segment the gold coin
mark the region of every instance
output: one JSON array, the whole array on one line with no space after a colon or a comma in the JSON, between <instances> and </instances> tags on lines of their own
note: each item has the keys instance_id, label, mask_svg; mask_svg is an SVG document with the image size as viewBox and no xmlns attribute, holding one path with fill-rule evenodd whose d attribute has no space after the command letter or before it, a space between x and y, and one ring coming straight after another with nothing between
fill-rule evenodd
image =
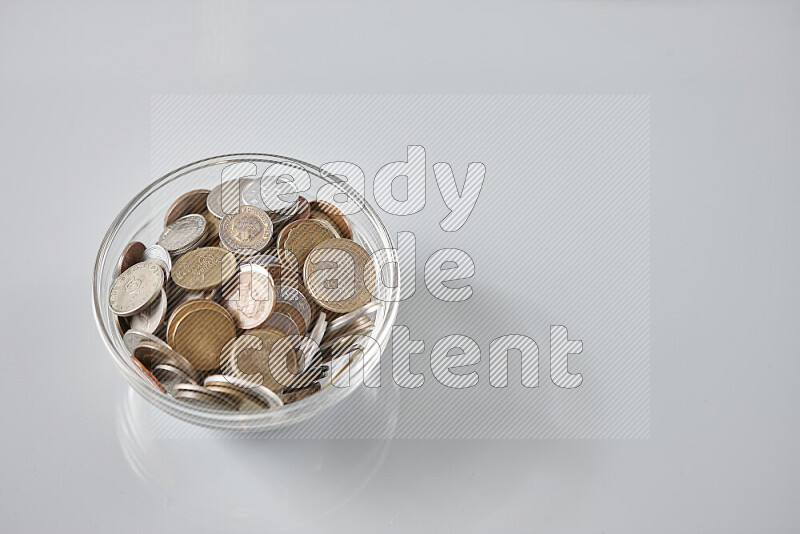
<instances>
[{"instance_id":1,"label":"gold coin","mask_svg":"<svg viewBox=\"0 0 800 534\"><path fill-rule=\"evenodd\" d=\"M229 342L223 350L223 361L221 367L223 372L249 381L258 385L257 375L261 376L260 384L272 391L281 391L294 380L298 369L297 354L287 336L281 332L270 328L263 328L249 331Z\"/></svg>"},{"instance_id":2,"label":"gold coin","mask_svg":"<svg viewBox=\"0 0 800 534\"><path fill-rule=\"evenodd\" d=\"M324 241L338 237L337 232L331 224L325 221L313 219L306 219L293 222L285 226L279 235L277 243L279 257L282 262L287 252L293 255L299 265L303 265L309 253L315 246Z\"/></svg>"},{"instance_id":3,"label":"gold coin","mask_svg":"<svg viewBox=\"0 0 800 534\"><path fill-rule=\"evenodd\" d=\"M200 213L206 220L208 232L207 239L209 246L213 246L212 244L219 241L219 229L220 219L215 216L211 213L206 210Z\"/></svg>"},{"instance_id":4,"label":"gold coin","mask_svg":"<svg viewBox=\"0 0 800 534\"><path fill-rule=\"evenodd\" d=\"M322 218L323 215L334 224L341 237L348 239L353 239L352 230L347 219L338 208L328 202L318 200L310 203L310 218Z\"/></svg>"},{"instance_id":5,"label":"gold coin","mask_svg":"<svg viewBox=\"0 0 800 534\"><path fill-rule=\"evenodd\" d=\"M215 247L202 247L189 252L179 257L173 266L171 274L173 281L180 287L187 290L202 291L217 287L232 277L236 270L236 259L232 253L221 248Z\"/></svg>"},{"instance_id":6,"label":"gold coin","mask_svg":"<svg viewBox=\"0 0 800 534\"><path fill-rule=\"evenodd\" d=\"M172 347L181 354L198 370L205 371L218 368L223 348L228 341L236 336L236 330L233 320L223 307L211 301L204 301L204 307L188 311L179 318L174 326L173 341Z\"/></svg>"},{"instance_id":7,"label":"gold coin","mask_svg":"<svg viewBox=\"0 0 800 534\"><path fill-rule=\"evenodd\" d=\"M339 238L325 241L317 245L309 254L304 265L303 276L308 293L325 309L339 313L347 313L356 309L370 301L376 284L376 273L372 260L366 250L352 240Z\"/></svg>"},{"instance_id":8,"label":"gold coin","mask_svg":"<svg viewBox=\"0 0 800 534\"><path fill-rule=\"evenodd\" d=\"M166 336L168 345L172 346L174 342L174 333L178 323L183 317L192 311L196 311L202 309L216 309L217 303L209 299L193 299L182 303L175 308L168 319Z\"/></svg>"},{"instance_id":9,"label":"gold coin","mask_svg":"<svg viewBox=\"0 0 800 534\"><path fill-rule=\"evenodd\" d=\"M273 231L273 224L268 214L264 211L253 206L240 206L238 211L225 215L219 223L219 237L223 246L233 252L245 255L255 254L264 250L271 240Z\"/></svg>"}]
</instances>

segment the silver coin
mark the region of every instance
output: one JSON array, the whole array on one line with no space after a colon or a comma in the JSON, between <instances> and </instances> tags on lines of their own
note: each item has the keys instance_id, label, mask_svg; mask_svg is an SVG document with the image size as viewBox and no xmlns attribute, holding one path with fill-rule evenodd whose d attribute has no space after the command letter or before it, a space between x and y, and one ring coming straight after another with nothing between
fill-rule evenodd
<instances>
[{"instance_id":1,"label":"silver coin","mask_svg":"<svg viewBox=\"0 0 800 534\"><path fill-rule=\"evenodd\" d=\"M156 244L146 248L142 256L142 261L154 261L161 266L165 273L166 278L170 276L172 265L171 256L169 252L161 246Z\"/></svg>"},{"instance_id":2,"label":"silver coin","mask_svg":"<svg viewBox=\"0 0 800 534\"><path fill-rule=\"evenodd\" d=\"M299 192L295 183L277 176L265 176L248 184L242 191L242 201L246 204L258 207L262 210L280 215L286 215L291 216L295 214L299 205Z\"/></svg>"},{"instance_id":3,"label":"silver coin","mask_svg":"<svg viewBox=\"0 0 800 534\"><path fill-rule=\"evenodd\" d=\"M350 324L360 317L364 316L368 316L376 312L379 307L379 303L376 301L372 301L357 309L333 320L327 325L327 331L332 332Z\"/></svg>"},{"instance_id":4,"label":"silver coin","mask_svg":"<svg viewBox=\"0 0 800 534\"><path fill-rule=\"evenodd\" d=\"M171 347L161 339L150 333L140 331L133 329L128 329L123 336L123 342L128 350L132 353L138 344L143 340L147 340L161 345L171 350Z\"/></svg>"},{"instance_id":5,"label":"silver coin","mask_svg":"<svg viewBox=\"0 0 800 534\"><path fill-rule=\"evenodd\" d=\"M211 410L236 411L238 408L235 402L232 401L229 396L210 390L202 386L191 384L180 384L175 386L173 397L177 399L202 409Z\"/></svg>"},{"instance_id":6,"label":"silver coin","mask_svg":"<svg viewBox=\"0 0 800 534\"><path fill-rule=\"evenodd\" d=\"M307 325L311 323L312 317L310 304L302 293L295 288L287 285L280 285L275 287L276 293L276 302L285 302L298 310L302 316Z\"/></svg>"},{"instance_id":7,"label":"silver coin","mask_svg":"<svg viewBox=\"0 0 800 534\"><path fill-rule=\"evenodd\" d=\"M320 313L314 326L308 334L299 341L298 348L298 370L304 371L320 350L320 345L324 336L326 323L324 313Z\"/></svg>"},{"instance_id":8,"label":"silver coin","mask_svg":"<svg viewBox=\"0 0 800 534\"><path fill-rule=\"evenodd\" d=\"M197 382L188 374L178 368L168 364L157 364L151 371L152 373L170 394L173 394L177 385L182 384L192 384L197 385Z\"/></svg>"},{"instance_id":9,"label":"silver coin","mask_svg":"<svg viewBox=\"0 0 800 534\"><path fill-rule=\"evenodd\" d=\"M239 377L227 375L211 375L204 380L204 386L210 389L229 392L233 392L250 397L258 404L264 407L259 409L281 407L283 403L278 395L264 386L253 383L245 379ZM239 411L245 411L241 405Z\"/></svg>"},{"instance_id":10,"label":"silver coin","mask_svg":"<svg viewBox=\"0 0 800 534\"><path fill-rule=\"evenodd\" d=\"M158 241L159 246L160 245L171 254L186 252L198 244L205 238L207 225L205 217L199 214L191 214L181 217L173 222L164 229Z\"/></svg>"},{"instance_id":11,"label":"silver coin","mask_svg":"<svg viewBox=\"0 0 800 534\"><path fill-rule=\"evenodd\" d=\"M235 179L222 182L213 189L209 194L207 198L207 208L209 212L221 220L227 214L236 212L240 205L246 204L242 198L243 191L253 182L258 183L259 179L254 177L247 177L245 178Z\"/></svg>"},{"instance_id":12,"label":"silver coin","mask_svg":"<svg viewBox=\"0 0 800 534\"><path fill-rule=\"evenodd\" d=\"M300 334L298 326L289 316L279 312L273 312L267 320L257 328L272 328L289 336L299 336Z\"/></svg>"},{"instance_id":13,"label":"silver coin","mask_svg":"<svg viewBox=\"0 0 800 534\"><path fill-rule=\"evenodd\" d=\"M112 284L109 296L109 304L112 311L119 316L131 316L141 311L151 304L159 295L165 280L165 272L155 264L147 262L142 262L132 266L122 273Z\"/></svg>"},{"instance_id":14,"label":"silver coin","mask_svg":"<svg viewBox=\"0 0 800 534\"><path fill-rule=\"evenodd\" d=\"M131 328L138 331L150 334L154 333L164 321L167 311L167 306L168 302L165 290L162 287L160 295L149 307L136 314L131 317L130 324Z\"/></svg>"}]
</instances>

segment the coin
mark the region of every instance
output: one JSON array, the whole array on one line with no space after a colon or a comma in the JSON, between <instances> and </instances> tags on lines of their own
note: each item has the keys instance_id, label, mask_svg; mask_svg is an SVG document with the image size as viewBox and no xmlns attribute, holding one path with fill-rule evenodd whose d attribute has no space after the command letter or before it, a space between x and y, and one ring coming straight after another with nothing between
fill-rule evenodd
<instances>
[{"instance_id":1,"label":"coin","mask_svg":"<svg viewBox=\"0 0 800 534\"><path fill-rule=\"evenodd\" d=\"M166 335L167 341L171 346L174 342L174 334L177 326L181 319L191 312L203 309L212 310L218 310L219 304L210 299L193 299L177 305L170 315L168 321Z\"/></svg>"},{"instance_id":2,"label":"coin","mask_svg":"<svg viewBox=\"0 0 800 534\"><path fill-rule=\"evenodd\" d=\"M352 230L346 218L337 207L325 201L318 200L310 203L311 218L321 218L323 215L334 224L339 234L342 238L351 239L353 238Z\"/></svg>"},{"instance_id":3,"label":"coin","mask_svg":"<svg viewBox=\"0 0 800 534\"><path fill-rule=\"evenodd\" d=\"M338 237L334 228L327 222L314 219L305 219L290 223L283 228L278 237L277 243L279 258L283 259L287 252L293 254L296 259L298 264L303 265L309 253L315 246L324 241Z\"/></svg>"},{"instance_id":4,"label":"coin","mask_svg":"<svg viewBox=\"0 0 800 534\"><path fill-rule=\"evenodd\" d=\"M142 261L142 256L146 248L144 244L137 241L135 241L128 244L123 250L118 263L117 276L118 276L133 265Z\"/></svg>"},{"instance_id":5,"label":"coin","mask_svg":"<svg viewBox=\"0 0 800 534\"><path fill-rule=\"evenodd\" d=\"M260 384L273 391L279 391L285 388L294 378L297 371L297 355L291 344L290 340L282 333L276 330L266 328L251 330L229 342L223 351L223 362L221 366L225 374L239 377L252 383Z\"/></svg>"},{"instance_id":6,"label":"coin","mask_svg":"<svg viewBox=\"0 0 800 534\"><path fill-rule=\"evenodd\" d=\"M254 411L278 407L284 405L279 396L269 389L263 386L255 384L244 379L235 376L217 375L211 375L204 380L204 386L214 391L232 394L236 395L240 402L239 407L239 411Z\"/></svg>"},{"instance_id":7,"label":"coin","mask_svg":"<svg viewBox=\"0 0 800 534\"><path fill-rule=\"evenodd\" d=\"M128 329L123 336L123 342L128 350L132 353L142 340L147 340L159 344L168 349L171 349L164 341L152 334L138 331L133 329Z\"/></svg>"},{"instance_id":8,"label":"coin","mask_svg":"<svg viewBox=\"0 0 800 534\"><path fill-rule=\"evenodd\" d=\"M337 313L347 313L355 310L369 302L376 283L375 268L369 255L363 247L348 239L338 238L325 241L316 246L309 254L304 265L303 277L309 293L324 308Z\"/></svg>"},{"instance_id":9,"label":"coin","mask_svg":"<svg viewBox=\"0 0 800 534\"><path fill-rule=\"evenodd\" d=\"M340 337L355 333L364 333L368 332L374 328L374 324L370 318L366 316L361 316L347 323L339 326L335 329L328 329L325 333L321 342L321 344L329 343Z\"/></svg>"},{"instance_id":10,"label":"coin","mask_svg":"<svg viewBox=\"0 0 800 534\"><path fill-rule=\"evenodd\" d=\"M207 410L212 410L233 411L237 410L237 405L228 396L208 389L204 387L192 384L179 384L175 386L173 397L184 402L191 404L199 408Z\"/></svg>"},{"instance_id":11,"label":"coin","mask_svg":"<svg viewBox=\"0 0 800 534\"><path fill-rule=\"evenodd\" d=\"M273 313L281 313L290 317L292 321L296 324L300 335L305 334L308 328L308 323L304 320L303 316L297 308L286 302L277 301Z\"/></svg>"},{"instance_id":12,"label":"coin","mask_svg":"<svg viewBox=\"0 0 800 534\"><path fill-rule=\"evenodd\" d=\"M223 246L233 252L244 255L255 254L264 250L272 239L273 224L266 212L253 206L241 206L237 212L229 214L222 218L219 228L219 237Z\"/></svg>"},{"instance_id":13,"label":"coin","mask_svg":"<svg viewBox=\"0 0 800 534\"><path fill-rule=\"evenodd\" d=\"M206 220L201 214L190 214L179 218L164 229L159 239L158 244L172 254L179 254L188 250L202 241L206 234Z\"/></svg>"},{"instance_id":14,"label":"coin","mask_svg":"<svg viewBox=\"0 0 800 534\"><path fill-rule=\"evenodd\" d=\"M364 316L368 316L376 312L379 307L379 303L376 301L372 301L355 310L330 321L327 326L326 333L335 331L351 323L360 317Z\"/></svg>"},{"instance_id":15,"label":"coin","mask_svg":"<svg viewBox=\"0 0 800 534\"><path fill-rule=\"evenodd\" d=\"M310 325L312 320L312 315L310 305L304 295L296 288L286 285L280 285L275 287L277 302L284 302L296 308L301 314L306 325Z\"/></svg>"},{"instance_id":16,"label":"coin","mask_svg":"<svg viewBox=\"0 0 800 534\"><path fill-rule=\"evenodd\" d=\"M269 213L274 224L281 224L293 216L297 212L299 196L296 184L292 181L282 179L275 176L265 176L260 179L251 182L244 187L242 193L242 200L245 204L256 207Z\"/></svg>"},{"instance_id":17,"label":"coin","mask_svg":"<svg viewBox=\"0 0 800 534\"><path fill-rule=\"evenodd\" d=\"M227 214L236 212L240 206L245 204L242 200L242 194L245 188L250 184L254 182L259 182L258 178L243 178L226 181L217 186L208 194L206 206L209 212L221 220Z\"/></svg>"},{"instance_id":18,"label":"coin","mask_svg":"<svg viewBox=\"0 0 800 534\"><path fill-rule=\"evenodd\" d=\"M180 384L197 384L193 377L183 371L179 368L168 364L158 364L152 369L152 373L169 393L173 394L176 386Z\"/></svg>"},{"instance_id":19,"label":"coin","mask_svg":"<svg viewBox=\"0 0 800 534\"><path fill-rule=\"evenodd\" d=\"M122 316L128 316L136 314L145 308L157 298L164 283L164 272L158 265L148 262L142 262L132 266L121 274L112 285L109 297L109 304L113 312Z\"/></svg>"},{"instance_id":20,"label":"coin","mask_svg":"<svg viewBox=\"0 0 800 534\"><path fill-rule=\"evenodd\" d=\"M229 279L236 271L236 260L232 253L217 247L202 247L186 253L177 260L172 271L172 280L183 289L201 291L217 287Z\"/></svg>"},{"instance_id":21,"label":"coin","mask_svg":"<svg viewBox=\"0 0 800 534\"><path fill-rule=\"evenodd\" d=\"M296 402L308 397L317 392L320 391L321 387L319 383L314 383L307 387L301 389L297 389L284 392L280 396L284 404L288 404Z\"/></svg>"},{"instance_id":22,"label":"coin","mask_svg":"<svg viewBox=\"0 0 800 534\"><path fill-rule=\"evenodd\" d=\"M207 230L207 246L213 246L211 243L218 242L219 234L219 227L220 219L212 214L207 210L206 210L201 213L206 220Z\"/></svg>"},{"instance_id":23,"label":"coin","mask_svg":"<svg viewBox=\"0 0 800 534\"><path fill-rule=\"evenodd\" d=\"M162 287L159 297L155 299L151 305L131 317L130 322L131 328L141 332L149 333L150 334L154 333L163 322L166 315L168 302L167 295Z\"/></svg>"},{"instance_id":24,"label":"coin","mask_svg":"<svg viewBox=\"0 0 800 534\"><path fill-rule=\"evenodd\" d=\"M149 340L142 340L133 351L133 355L143 364L149 369L153 369L156 365L166 364L177 368L192 377L197 375L196 369L180 354L161 343L157 343Z\"/></svg>"},{"instance_id":25,"label":"coin","mask_svg":"<svg viewBox=\"0 0 800 534\"><path fill-rule=\"evenodd\" d=\"M166 227L176 220L188 214L201 213L206 210L207 198L210 192L208 189L197 189L184 194L174 201L172 205L166 211L164 222L164 226Z\"/></svg>"},{"instance_id":26,"label":"coin","mask_svg":"<svg viewBox=\"0 0 800 534\"><path fill-rule=\"evenodd\" d=\"M238 279L234 277L232 286L223 291L223 304L233 318L238 328L245 329L252 329L265 322L272 312L276 301L276 291L272 278L266 268L259 265L243 264L240 266Z\"/></svg>"},{"instance_id":27,"label":"coin","mask_svg":"<svg viewBox=\"0 0 800 534\"><path fill-rule=\"evenodd\" d=\"M262 328L271 328L279 331L288 336L299 336L300 334L297 324L286 314L277 312L273 312L265 322L258 327Z\"/></svg>"},{"instance_id":28,"label":"coin","mask_svg":"<svg viewBox=\"0 0 800 534\"><path fill-rule=\"evenodd\" d=\"M152 245L145 250L142 256L142 261L154 261L163 268L166 277L170 276L172 265L171 255L161 245Z\"/></svg>"},{"instance_id":29,"label":"coin","mask_svg":"<svg viewBox=\"0 0 800 534\"><path fill-rule=\"evenodd\" d=\"M236 329L233 319L223 307L211 301L203 301L204 307L188 311L177 322L174 328L172 347L183 356L197 369L203 371L213 369L219 366L222 349L228 341L236 336ZM200 301L192 301L189 305Z\"/></svg>"},{"instance_id":30,"label":"coin","mask_svg":"<svg viewBox=\"0 0 800 534\"><path fill-rule=\"evenodd\" d=\"M131 360L138 371L146 377L150 383L156 387L160 391L167 394L167 391L157 378L153 375L149 369L145 366L135 357L131 355Z\"/></svg>"}]
</instances>

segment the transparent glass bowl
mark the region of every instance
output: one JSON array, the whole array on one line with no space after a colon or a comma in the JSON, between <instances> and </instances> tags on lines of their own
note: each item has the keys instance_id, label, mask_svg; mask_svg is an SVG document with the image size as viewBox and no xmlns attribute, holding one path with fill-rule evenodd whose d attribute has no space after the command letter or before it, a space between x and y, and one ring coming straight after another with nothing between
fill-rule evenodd
<instances>
[{"instance_id":1,"label":"transparent glass bowl","mask_svg":"<svg viewBox=\"0 0 800 534\"><path fill-rule=\"evenodd\" d=\"M110 226L99 249L93 273L93 305L98 328L114 362L132 387L147 400L160 409L184 421L215 429L256 431L287 426L307 419L342 400L363 384L365 377L379 369L381 354L387 345L397 312L399 290L396 253L389 235L378 215L362 196L341 180L317 167L292 158L266 154L245 153L219 156L198 161L175 170L157 180L141 192L126 205ZM184 403L156 390L133 365L118 328L116 319L108 305L108 294L117 273L118 262L124 248L130 241L140 241L149 246L156 243L163 229L165 211L174 200L184 193L196 189L212 189L220 183L223 169L235 163L255 163L258 177L275 162L307 171L312 186L301 194L310 201L314 200L320 187L329 184L358 204L361 210L346 216L353 230L353 238L377 259L376 267L382 281L373 295L379 304L371 336L377 343L368 343L362 355L351 362L349 387L331 385L304 399L281 408L259 412L235 412L206 410ZM337 372L335 366L331 371L331 377Z\"/></svg>"}]
</instances>

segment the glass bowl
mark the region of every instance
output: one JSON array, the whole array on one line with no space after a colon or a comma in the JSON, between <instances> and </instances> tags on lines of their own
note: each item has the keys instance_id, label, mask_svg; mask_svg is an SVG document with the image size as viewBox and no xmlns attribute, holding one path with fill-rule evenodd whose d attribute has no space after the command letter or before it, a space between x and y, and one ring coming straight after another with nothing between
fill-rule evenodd
<instances>
[{"instance_id":1,"label":"glass bowl","mask_svg":"<svg viewBox=\"0 0 800 534\"><path fill-rule=\"evenodd\" d=\"M244 153L219 156L198 161L174 170L154 182L133 198L113 221L100 246L93 273L93 305L98 328L114 362L133 389L158 408L184 421L214 429L257 431L288 426L305 420L341 401L364 383L364 378L379 370L381 355L387 345L397 314L399 289L396 252L389 235L378 215L362 196L340 178L313 165L291 158L267 154ZM317 192L325 185L325 200L331 200L331 193L356 205L359 211L347 215L355 240L376 258L376 268L382 283L377 284L374 300L378 302L371 336L377 343L368 343L360 355L349 365L350 377L348 386L333 384L304 399L278 408L257 412L234 412L203 409L183 402L155 389L133 364L117 325L117 320L107 304L110 288L117 275L118 262L125 246L132 241L140 241L148 246L157 242L164 225L164 215L168 206L183 193L196 189L212 189L221 183L222 170L242 166L256 165L258 177L273 164L287 165L299 172L307 171L311 189L300 192L309 202L316 199ZM334 376L337 368L333 367L330 376Z\"/></svg>"}]
</instances>

